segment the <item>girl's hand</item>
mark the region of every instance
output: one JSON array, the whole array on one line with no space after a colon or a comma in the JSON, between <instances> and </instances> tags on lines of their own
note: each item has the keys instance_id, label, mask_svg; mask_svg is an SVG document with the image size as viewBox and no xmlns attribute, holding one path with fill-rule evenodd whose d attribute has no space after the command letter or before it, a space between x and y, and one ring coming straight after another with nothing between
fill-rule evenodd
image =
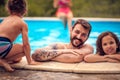
<instances>
[{"instance_id":1,"label":"girl's hand","mask_svg":"<svg viewBox=\"0 0 120 80\"><path fill-rule=\"evenodd\" d=\"M114 59L108 58L107 57L107 61L113 63L119 63L119 61Z\"/></svg>"}]
</instances>

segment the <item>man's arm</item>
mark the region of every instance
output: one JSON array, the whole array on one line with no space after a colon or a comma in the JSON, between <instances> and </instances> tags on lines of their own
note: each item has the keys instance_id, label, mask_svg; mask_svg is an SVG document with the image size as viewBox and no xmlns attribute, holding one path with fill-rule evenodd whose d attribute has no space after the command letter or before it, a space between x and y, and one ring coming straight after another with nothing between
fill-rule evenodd
<instances>
[{"instance_id":1,"label":"man's arm","mask_svg":"<svg viewBox=\"0 0 120 80\"><path fill-rule=\"evenodd\" d=\"M37 61L44 61L49 60L63 53L56 50L63 48L64 48L61 44L57 43L58 44L54 44L44 47L45 48L40 48L36 50L35 51L32 55L32 58Z\"/></svg>"},{"instance_id":2,"label":"man's arm","mask_svg":"<svg viewBox=\"0 0 120 80\"><path fill-rule=\"evenodd\" d=\"M82 61L83 57L82 59L83 55L78 54L78 53L73 51L73 49L64 49L64 46L61 44L55 44L50 47L51 46L49 46L45 48L40 48L35 51L32 55L32 58L37 61L43 61L52 60L62 62L78 62Z\"/></svg>"},{"instance_id":3,"label":"man's arm","mask_svg":"<svg viewBox=\"0 0 120 80\"><path fill-rule=\"evenodd\" d=\"M67 54L69 57L68 53L69 54L76 56L81 56L77 53L76 53L73 51L69 49L68 50L66 49L61 49L57 50L51 49L52 50L42 49L38 49L32 54L32 58L37 61L43 61L52 60L54 58L59 56L63 54Z\"/></svg>"}]
</instances>

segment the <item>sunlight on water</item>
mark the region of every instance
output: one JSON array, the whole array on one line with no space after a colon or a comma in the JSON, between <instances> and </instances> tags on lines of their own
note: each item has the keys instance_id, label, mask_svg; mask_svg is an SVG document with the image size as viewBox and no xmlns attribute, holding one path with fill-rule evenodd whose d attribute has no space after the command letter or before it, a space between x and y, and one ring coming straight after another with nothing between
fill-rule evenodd
<instances>
[{"instance_id":1,"label":"sunlight on water","mask_svg":"<svg viewBox=\"0 0 120 80\"><path fill-rule=\"evenodd\" d=\"M62 25L61 21L49 21L51 20L46 21L38 20L39 21L30 20L26 20L27 24L28 24L29 32L29 39L32 52L36 49L39 48L44 47L50 44L60 42L68 43L70 42L70 38L69 34L68 29L64 29L63 24ZM90 22L92 26L92 30L90 36L86 42L87 43L91 44L94 48L94 53L96 50L96 46L95 48L96 42L96 40L99 34L105 31L111 31L115 33L119 38L120 40L120 31L119 26L120 28L120 22L111 22L105 21L107 22L103 21L105 22L99 21L90 21ZM22 43L21 35L20 35L15 42L16 43Z\"/></svg>"}]
</instances>

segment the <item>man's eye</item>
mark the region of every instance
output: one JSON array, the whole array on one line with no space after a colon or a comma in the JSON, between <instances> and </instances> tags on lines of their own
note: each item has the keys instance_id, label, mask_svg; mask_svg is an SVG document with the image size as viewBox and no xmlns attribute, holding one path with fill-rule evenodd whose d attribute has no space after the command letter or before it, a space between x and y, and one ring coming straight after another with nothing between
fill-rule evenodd
<instances>
[{"instance_id":1,"label":"man's eye","mask_svg":"<svg viewBox=\"0 0 120 80\"><path fill-rule=\"evenodd\" d=\"M79 32L80 31L76 30L75 33L79 34Z\"/></svg>"},{"instance_id":2,"label":"man's eye","mask_svg":"<svg viewBox=\"0 0 120 80\"><path fill-rule=\"evenodd\" d=\"M82 34L83 37L87 37L87 34Z\"/></svg>"}]
</instances>

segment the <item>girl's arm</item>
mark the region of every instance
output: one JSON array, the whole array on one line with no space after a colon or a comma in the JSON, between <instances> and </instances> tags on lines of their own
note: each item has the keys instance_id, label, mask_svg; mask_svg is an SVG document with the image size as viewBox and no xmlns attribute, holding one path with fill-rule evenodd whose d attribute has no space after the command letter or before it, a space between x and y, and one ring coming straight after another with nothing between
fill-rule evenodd
<instances>
[{"instance_id":1,"label":"girl's arm","mask_svg":"<svg viewBox=\"0 0 120 80\"><path fill-rule=\"evenodd\" d=\"M56 8L58 7L58 0L54 0L53 3L53 7Z\"/></svg>"},{"instance_id":2,"label":"girl's arm","mask_svg":"<svg viewBox=\"0 0 120 80\"><path fill-rule=\"evenodd\" d=\"M115 54L113 55L105 55L105 56L108 60L110 62L114 60L116 62L120 62L120 54Z\"/></svg>"},{"instance_id":3,"label":"girl's arm","mask_svg":"<svg viewBox=\"0 0 120 80\"><path fill-rule=\"evenodd\" d=\"M114 62L115 63L120 62L120 54L110 55L106 55L102 56L98 54L92 54L85 56L84 60L87 62Z\"/></svg>"},{"instance_id":4,"label":"girl's arm","mask_svg":"<svg viewBox=\"0 0 120 80\"><path fill-rule=\"evenodd\" d=\"M91 63L94 62L106 62L107 60L105 56L101 56L98 54L88 54L90 55L86 55L84 58L84 61L87 62Z\"/></svg>"}]
</instances>

